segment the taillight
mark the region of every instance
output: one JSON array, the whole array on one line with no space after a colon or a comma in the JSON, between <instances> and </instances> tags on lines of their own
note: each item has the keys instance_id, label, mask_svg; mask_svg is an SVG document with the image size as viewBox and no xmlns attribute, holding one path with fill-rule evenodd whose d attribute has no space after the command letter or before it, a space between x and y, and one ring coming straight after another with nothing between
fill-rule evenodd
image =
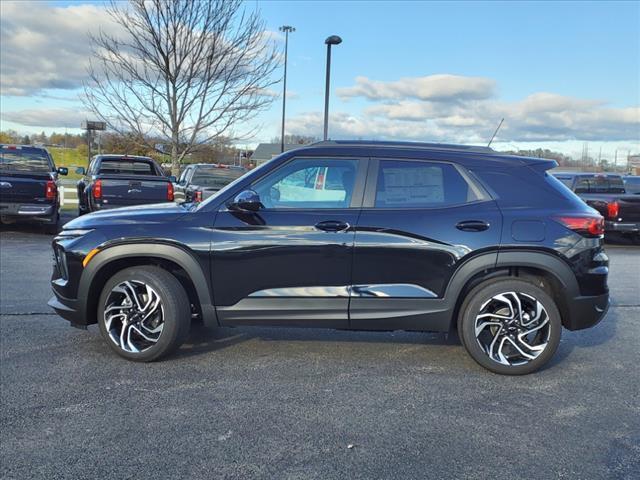
<instances>
[{"instance_id":1,"label":"taillight","mask_svg":"<svg viewBox=\"0 0 640 480\"><path fill-rule=\"evenodd\" d=\"M57 187L55 181L52 180L48 180L46 184L45 191L45 195L46 199L51 200L55 199L57 192Z\"/></svg>"},{"instance_id":2,"label":"taillight","mask_svg":"<svg viewBox=\"0 0 640 480\"><path fill-rule=\"evenodd\" d=\"M167 186L167 200L170 201L174 201L174 188L172 183L168 181Z\"/></svg>"},{"instance_id":3,"label":"taillight","mask_svg":"<svg viewBox=\"0 0 640 480\"><path fill-rule=\"evenodd\" d=\"M607 205L607 212L608 218L613 219L618 217L619 213L619 205L617 201L612 201L614 202L609 202Z\"/></svg>"},{"instance_id":4,"label":"taillight","mask_svg":"<svg viewBox=\"0 0 640 480\"><path fill-rule=\"evenodd\" d=\"M196 191L195 194L195 202L201 202L202 200L202 191Z\"/></svg>"},{"instance_id":5,"label":"taillight","mask_svg":"<svg viewBox=\"0 0 640 480\"><path fill-rule=\"evenodd\" d=\"M101 180L97 180L94 184L93 189L93 195L94 199L101 199L102 195L102 185Z\"/></svg>"},{"instance_id":6,"label":"taillight","mask_svg":"<svg viewBox=\"0 0 640 480\"><path fill-rule=\"evenodd\" d=\"M563 216L561 217L554 217L554 219L562 224L566 227L584 236L596 237L604 234L604 218L600 216Z\"/></svg>"}]
</instances>

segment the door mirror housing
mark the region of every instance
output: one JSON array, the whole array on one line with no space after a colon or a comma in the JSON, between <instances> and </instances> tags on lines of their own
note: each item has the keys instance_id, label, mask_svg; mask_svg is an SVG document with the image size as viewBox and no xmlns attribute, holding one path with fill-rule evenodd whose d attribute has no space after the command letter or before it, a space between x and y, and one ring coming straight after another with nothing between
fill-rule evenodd
<instances>
[{"instance_id":1,"label":"door mirror housing","mask_svg":"<svg viewBox=\"0 0 640 480\"><path fill-rule=\"evenodd\" d=\"M86 169L83 167L78 167L75 169L75 173L81 175L85 175L86 173Z\"/></svg>"},{"instance_id":2,"label":"door mirror housing","mask_svg":"<svg viewBox=\"0 0 640 480\"><path fill-rule=\"evenodd\" d=\"M265 206L261 202L259 195L255 191L251 190L245 190L236 196L233 201L228 207L232 210L241 210L253 212L256 212Z\"/></svg>"},{"instance_id":3,"label":"door mirror housing","mask_svg":"<svg viewBox=\"0 0 640 480\"><path fill-rule=\"evenodd\" d=\"M60 167L58 168L57 169L57 173L64 176L68 175L68 168L66 167Z\"/></svg>"}]
</instances>

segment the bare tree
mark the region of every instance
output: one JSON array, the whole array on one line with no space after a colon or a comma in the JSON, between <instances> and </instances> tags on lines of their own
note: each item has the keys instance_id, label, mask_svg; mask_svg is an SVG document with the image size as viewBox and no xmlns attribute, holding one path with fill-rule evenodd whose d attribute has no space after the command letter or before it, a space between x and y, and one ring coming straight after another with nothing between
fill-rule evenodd
<instances>
[{"instance_id":1,"label":"bare tree","mask_svg":"<svg viewBox=\"0 0 640 480\"><path fill-rule=\"evenodd\" d=\"M128 5L113 1L108 8L109 15L123 28L123 35L110 35L103 32L91 37L94 53L89 69L90 80L85 86L85 104L117 133L130 134L144 142L160 138L170 146L173 175L177 174L182 159L196 147L222 136L232 137L234 125L244 124L273 101L273 95L265 95L266 90L275 83L271 76L278 63L278 52L269 40L264 24L257 11L246 12L240 0L132 0Z\"/></svg>"}]
</instances>

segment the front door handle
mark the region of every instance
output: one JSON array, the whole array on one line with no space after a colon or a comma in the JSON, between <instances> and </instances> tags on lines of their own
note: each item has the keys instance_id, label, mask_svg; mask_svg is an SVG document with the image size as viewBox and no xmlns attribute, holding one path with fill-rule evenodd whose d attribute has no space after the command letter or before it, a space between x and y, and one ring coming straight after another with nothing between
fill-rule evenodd
<instances>
[{"instance_id":1,"label":"front door handle","mask_svg":"<svg viewBox=\"0 0 640 480\"><path fill-rule=\"evenodd\" d=\"M490 226L489 222L477 220L469 220L467 221L462 221L457 224L456 228L462 231L475 232L483 231L487 230Z\"/></svg>"},{"instance_id":2,"label":"front door handle","mask_svg":"<svg viewBox=\"0 0 640 480\"><path fill-rule=\"evenodd\" d=\"M328 232L338 232L346 230L350 227L349 223L341 221L330 220L328 221L323 221L316 224L315 227L317 229Z\"/></svg>"}]
</instances>

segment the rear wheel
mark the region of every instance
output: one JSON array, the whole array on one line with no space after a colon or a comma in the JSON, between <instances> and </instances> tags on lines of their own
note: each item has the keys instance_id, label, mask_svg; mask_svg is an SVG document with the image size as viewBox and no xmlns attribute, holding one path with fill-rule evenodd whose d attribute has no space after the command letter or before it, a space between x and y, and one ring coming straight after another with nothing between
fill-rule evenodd
<instances>
[{"instance_id":1,"label":"rear wheel","mask_svg":"<svg viewBox=\"0 0 640 480\"><path fill-rule=\"evenodd\" d=\"M562 326L559 310L550 295L542 289L528 282L515 279L505 279L479 285L471 291L462 305L458 322L458 330L463 343L471 357L482 366L494 372L502 374L519 375L531 373L543 366L554 354L559 344Z\"/></svg>"},{"instance_id":2,"label":"rear wheel","mask_svg":"<svg viewBox=\"0 0 640 480\"><path fill-rule=\"evenodd\" d=\"M130 360L146 362L155 360L172 352L180 346L188 334L190 323L190 306L187 294L178 280L170 273L157 267L149 266L127 268L114 275L105 285L99 301L98 314L98 321L101 333L111 348L121 356Z\"/></svg>"}]
</instances>

